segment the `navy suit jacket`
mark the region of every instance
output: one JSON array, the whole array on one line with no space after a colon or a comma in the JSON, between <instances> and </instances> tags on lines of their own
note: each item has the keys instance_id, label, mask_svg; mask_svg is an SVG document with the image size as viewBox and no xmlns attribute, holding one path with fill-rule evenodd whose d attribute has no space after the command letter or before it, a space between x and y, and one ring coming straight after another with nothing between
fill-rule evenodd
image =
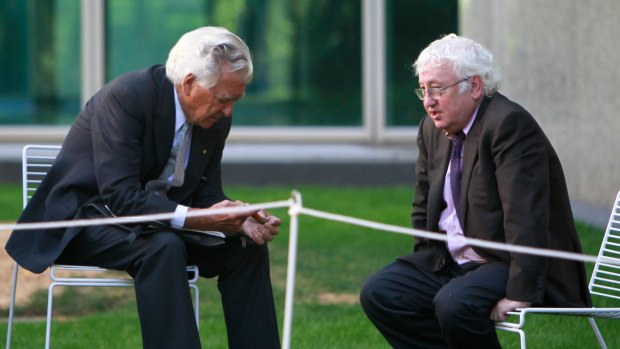
<instances>
[{"instance_id":1,"label":"navy suit jacket","mask_svg":"<svg viewBox=\"0 0 620 349\"><path fill-rule=\"evenodd\" d=\"M575 228L563 171L557 155L541 128L527 110L496 92L492 98L484 97L464 144L464 153L461 198L461 220L465 236L480 239L536 247L581 252L580 243ZM591 304L586 281L583 263L473 247L478 254L489 261L501 261L509 265L509 276L506 295L509 299L553 306L583 306ZM420 122L418 134L419 157L416 166L416 191L413 203L412 222L414 228L437 232L441 213L445 206L443 192L446 172L450 162L451 143L443 131L435 127L431 119L427 117ZM421 239L416 242L413 254L402 259L435 271L446 269L453 261L443 242Z\"/></svg>"},{"instance_id":2,"label":"navy suit jacket","mask_svg":"<svg viewBox=\"0 0 620 349\"><path fill-rule=\"evenodd\" d=\"M63 221L84 217L86 205L90 203L106 204L116 216L122 216L173 212L179 203L194 207L207 207L226 198L221 184L221 159L225 142L231 127L230 118L223 118L209 129L194 127L185 181L182 187L170 189L167 199L145 190L145 183L159 177L169 157L174 136L175 112L173 85L165 75L165 67L157 65L144 70L128 73L108 83L88 102L73 124L52 167L17 222ZM17 231L12 234L6 246L7 252L23 267L37 273L44 271L61 253L71 240L83 228L69 228L28 231Z\"/></svg>"}]
</instances>

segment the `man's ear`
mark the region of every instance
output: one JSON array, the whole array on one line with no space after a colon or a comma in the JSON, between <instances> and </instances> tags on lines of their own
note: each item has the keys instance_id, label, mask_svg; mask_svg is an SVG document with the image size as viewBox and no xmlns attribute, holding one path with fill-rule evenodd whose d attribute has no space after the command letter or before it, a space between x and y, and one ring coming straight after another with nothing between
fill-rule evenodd
<instances>
[{"instance_id":1,"label":"man's ear","mask_svg":"<svg viewBox=\"0 0 620 349\"><path fill-rule=\"evenodd\" d=\"M483 83L480 77L481 76L476 75L472 77L471 84L471 90L472 96L474 99L478 99L482 97L484 93L484 88Z\"/></svg>"},{"instance_id":2,"label":"man's ear","mask_svg":"<svg viewBox=\"0 0 620 349\"><path fill-rule=\"evenodd\" d=\"M189 95L196 84L197 83L197 79L195 75L191 73L188 73L183 79L181 85L181 89L183 94L185 95Z\"/></svg>"}]
</instances>

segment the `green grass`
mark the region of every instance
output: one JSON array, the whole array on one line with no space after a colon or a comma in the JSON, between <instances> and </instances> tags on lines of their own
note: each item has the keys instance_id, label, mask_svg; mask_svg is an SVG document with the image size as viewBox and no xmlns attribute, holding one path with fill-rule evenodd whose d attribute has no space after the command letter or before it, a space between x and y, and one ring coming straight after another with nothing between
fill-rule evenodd
<instances>
[{"instance_id":1,"label":"green grass","mask_svg":"<svg viewBox=\"0 0 620 349\"><path fill-rule=\"evenodd\" d=\"M0 183L0 222L12 222L16 221L20 214L22 210L22 192L20 186L3 184Z\"/></svg>"},{"instance_id":2,"label":"green grass","mask_svg":"<svg viewBox=\"0 0 620 349\"><path fill-rule=\"evenodd\" d=\"M368 276L397 257L410 252L412 237L383 232L301 215L292 342L293 348L390 348L365 316L356 300L361 285ZM54 319L53 346L63 348L141 348L139 325L132 289L124 289L121 294L127 301L119 302L119 293L106 297L94 292L64 294L56 298L56 308L61 315ZM297 188L302 194L305 207L408 227L412 190L408 187L359 188L304 186ZM533 316L528 319L528 346L532 348L596 348L596 341L586 319L565 317ZM226 335L219 295L214 281L202 279L200 283L201 336L205 348L226 348ZM282 234L270 244L274 293L281 325L283 317L289 219L285 208L271 211L283 219ZM292 188L276 187L232 187L226 191L231 197L253 203L282 200L288 198ZM14 327L13 348L39 348L43 346L45 327L44 321L19 321ZM598 250L603 231L579 224L579 228L585 252L592 254ZM600 326L610 348L620 348L619 324L608 321L599 321ZM518 348L517 334L499 332L500 339L505 348ZM44 294L32 298L36 304L27 309L31 313L36 313L35 308L44 308ZM333 294L345 300L334 304L323 301L321 295ZM15 212L5 215L4 206L0 220L12 220L19 212L19 205ZM5 343L6 323L0 323L0 347ZM85 298L84 303L76 306L77 298ZM5 195L4 189L0 195L0 203ZM18 190L10 195L20 197Z\"/></svg>"}]
</instances>

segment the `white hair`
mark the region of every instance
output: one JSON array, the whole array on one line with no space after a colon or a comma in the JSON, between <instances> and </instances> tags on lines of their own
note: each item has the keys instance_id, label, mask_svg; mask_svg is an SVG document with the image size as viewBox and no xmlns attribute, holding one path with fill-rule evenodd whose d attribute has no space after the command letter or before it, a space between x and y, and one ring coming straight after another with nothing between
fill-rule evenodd
<instances>
[{"instance_id":1,"label":"white hair","mask_svg":"<svg viewBox=\"0 0 620 349\"><path fill-rule=\"evenodd\" d=\"M184 78L190 73L196 76L198 84L204 88L214 87L218 80L221 72L224 67L230 72L239 73L245 80L246 85L251 82L253 74L253 66L250 52L248 47L243 40L223 27L202 27L183 35L170 51L166 65L166 75L176 85L181 84Z\"/></svg>"},{"instance_id":2,"label":"white hair","mask_svg":"<svg viewBox=\"0 0 620 349\"><path fill-rule=\"evenodd\" d=\"M493 56L490 51L480 44L470 39L453 34L449 34L433 42L421 52L417 60L413 65L417 76L427 65L440 66L448 63L454 70L458 79L464 79L478 75L481 79L484 87L484 92L486 96L491 96L499 89L501 81L501 74L498 68L494 65ZM461 84L461 93L465 91L466 86Z\"/></svg>"}]
</instances>

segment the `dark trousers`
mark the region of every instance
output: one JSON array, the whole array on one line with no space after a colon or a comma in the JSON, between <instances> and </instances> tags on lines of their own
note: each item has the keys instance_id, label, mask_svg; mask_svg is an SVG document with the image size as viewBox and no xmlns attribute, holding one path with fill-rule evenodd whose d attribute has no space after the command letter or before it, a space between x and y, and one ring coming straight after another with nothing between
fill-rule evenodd
<instances>
[{"instance_id":1,"label":"dark trousers","mask_svg":"<svg viewBox=\"0 0 620 349\"><path fill-rule=\"evenodd\" d=\"M126 271L135 278L135 291L144 348L180 348L189 349L201 347L198 329L196 325L187 276L186 265L198 265L201 276L208 277L218 276L218 286L221 296L228 336L229 348L260 348L271 349L280 347L277 321L270 279L268 250L266 246L252 246L244 248L238 245L209 249L186 244L173 232L160 232L141 235L130 244L127 231L113 226L96 226L87 228L74 239L63 252L57 263L99 266L103 268Z\"/></svg>"},{"instance_id":2,"label":"dark trousers","mask_svg":"<svg viewBox=\"0 0 620 349\"><path fill-rule=\"evenodd\" d=\"M369 278L364 285L360 295L361 305L369 318L391 345L395 348L501 348L495 332L494 323L490 318L490 312L498 301L505 297L508 267L502 263L475 264L470 262L462 266L455 265L444 272L437 273L426 270L408 262L397 260Z\"/></svg>"}]
</instances>

